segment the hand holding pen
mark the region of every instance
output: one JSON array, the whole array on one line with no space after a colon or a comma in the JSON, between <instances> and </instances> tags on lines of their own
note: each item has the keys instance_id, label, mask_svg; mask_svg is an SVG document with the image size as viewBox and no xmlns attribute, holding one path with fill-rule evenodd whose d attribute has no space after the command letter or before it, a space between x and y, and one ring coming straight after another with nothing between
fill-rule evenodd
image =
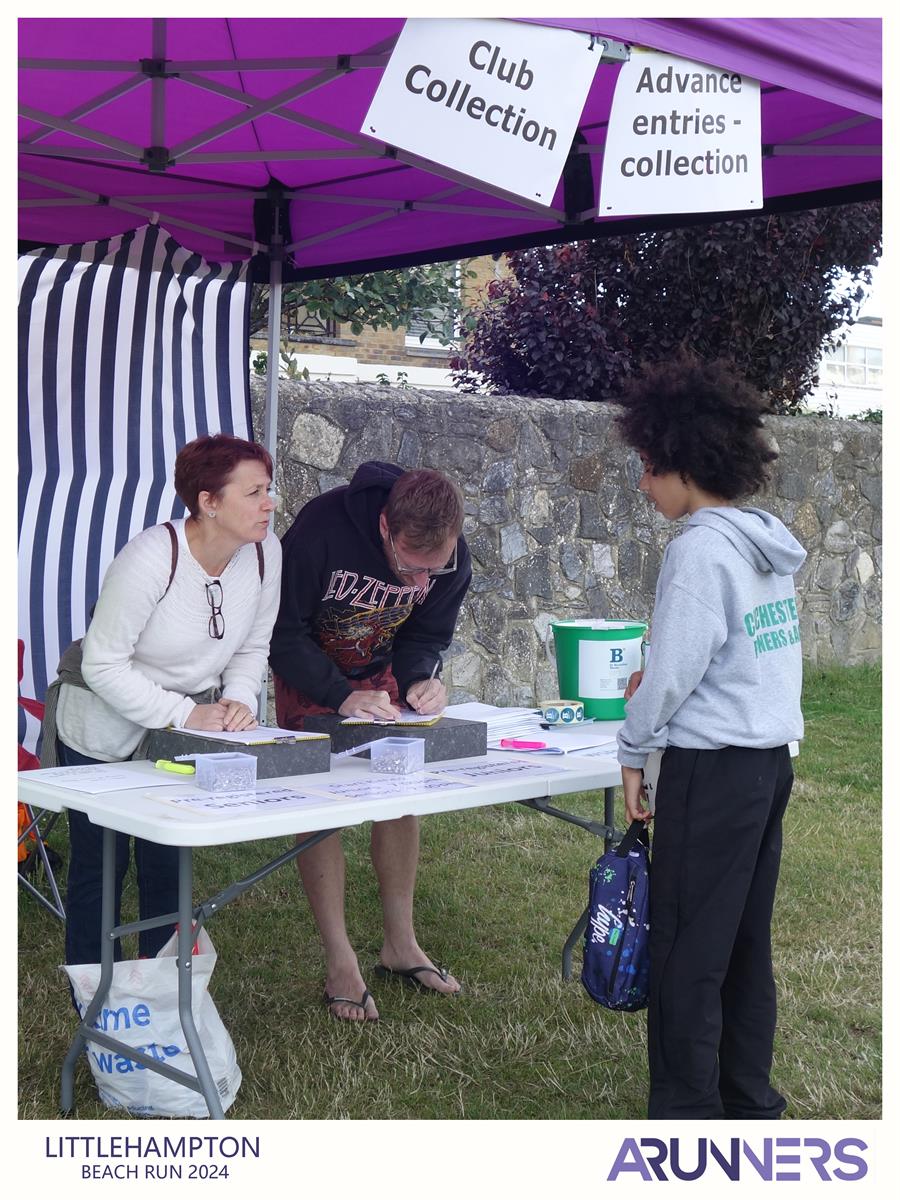
<instances>
[{"instance_id":1,"label":"hand holding pen","mask_svg":"<svg viewBox=\"0 0 900 1200\"><path fill-rule=\"evenodd\" d=\"M411 685L406 694L406 701L412 709L421 715L432 715L443 710L447 703L447 694L446 689L442 682L436 675L442 663L439 658L435 663L430 676L428 680L421 680Z\"/></svg>"}]
</instances>

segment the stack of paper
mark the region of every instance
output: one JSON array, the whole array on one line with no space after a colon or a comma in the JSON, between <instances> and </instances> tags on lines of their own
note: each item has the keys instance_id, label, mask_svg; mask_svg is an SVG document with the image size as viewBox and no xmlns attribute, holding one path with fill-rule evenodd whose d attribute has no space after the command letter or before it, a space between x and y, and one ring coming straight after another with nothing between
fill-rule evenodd
<instances>
[{"instance_id":1,"label":"stack of paper","mask_svg":"<svg viewBox=\"0 0 900 1200\"><path fill-rule=\"evenodd\" d=\"M521 748L500 745L502 741L511 739L539 744L540 749L530 749L530 753L615 756L616 748L615 732L604 724L587 723L576 726L564 726L548 729L542 728L540 711L526 708L503 708L476 702L448 706L444 715L483 722L487 725L487 743L489 749L521 751Z\"/></svg>"},{"instance_id":2,"label":"stack of paper","mask_svg":"<svg viewBox=\"0 0 900 1200\"><path fill-rule=\"evenodd\" d=\"M539 714L535 709L510 707L505 708L477 702L468 702L449 706L443 711L447 717L486 723L487 727L487 736L489 746L505 738L532 737L540 733Z\"/></svg>"},{"instance_id":3,"label":"stack of paper","mask_svg":"<svg viewBox=\"0 0 900 1200\"><path fill-rule=\"evenodd\" d=\"M546 743L561 753L590 757L616 757L617 745L616 738L607 731L588 725L584 728L566 727L541 732L541 736Z\"/></svg>"}]
</instances>

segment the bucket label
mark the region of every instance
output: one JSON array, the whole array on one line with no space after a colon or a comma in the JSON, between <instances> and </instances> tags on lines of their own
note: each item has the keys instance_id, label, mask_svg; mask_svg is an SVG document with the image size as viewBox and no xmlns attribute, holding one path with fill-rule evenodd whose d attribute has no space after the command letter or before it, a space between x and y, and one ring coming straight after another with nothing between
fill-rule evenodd
<instances>
[{"instance_id":1,"label":"bucket label","mask_svg":"<svg viewBox=\"0 0 900 1200\"><path fill-rule=\"evenodd\" d=\"M641 669L641 653L642 639L638 637L620 642L601 640L584 640L579 643L579 696L584 699L619 699L623 698L630 674Z\"/></svg>"}]
</instances>

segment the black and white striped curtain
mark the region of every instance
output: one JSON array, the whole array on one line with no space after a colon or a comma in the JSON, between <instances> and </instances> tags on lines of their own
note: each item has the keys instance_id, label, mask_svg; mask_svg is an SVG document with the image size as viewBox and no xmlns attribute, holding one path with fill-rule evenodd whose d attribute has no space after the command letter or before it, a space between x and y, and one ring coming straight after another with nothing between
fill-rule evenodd
<instances>
[{"instance_id":1,"label":"black and white striped curtain","mask_svg":"<svg viewBox=\"0 0 900 1200\"><path fill-rule=\"evenodd\" d=\"M185 512L171 485L176 451L197 435L222 431L251 437L248 367L249 288L246 263L213 264L178 245L165 231L152 224L113 239L32 252L18 259L19 305L19 606L18 629L26 649L21 694L41 698L54 675L61 651L83 632L109 562L129 539L144 528ZM26 740L33 747L38 728L29 716Z\"/></svg>"}]
</instances>

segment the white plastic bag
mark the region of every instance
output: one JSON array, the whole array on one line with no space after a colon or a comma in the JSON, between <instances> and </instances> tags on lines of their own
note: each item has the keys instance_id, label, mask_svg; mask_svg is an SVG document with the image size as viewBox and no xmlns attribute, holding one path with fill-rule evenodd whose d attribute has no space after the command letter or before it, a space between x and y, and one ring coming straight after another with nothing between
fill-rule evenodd
<instances>
[{"instance_id":1,"label":"white plastic bag","mask_svg":"<svg viewBox=\"0 0 900 1200\"><path fill-rule=\"evenodd\" d=\"M196 1072L179 1019L176 956L178 934L174 934L155 958L116 962L109 994L93 1026L157 1059L196 1076ZM150 1117L209 1117L208 1107L201 1093L193 1091L101 1045L89 1042L86 1050L102 1102L110 1108L124 1108L133 1114ZM192 957L192 1008L194 1020L224 1111L233 1103L242 1079L233 1044L207 989L218 956L204 928L196 938L197 952ZM81 1013L85 1012L99 985L101 964L65 966Z\"/></svg>"}]
</instances>

